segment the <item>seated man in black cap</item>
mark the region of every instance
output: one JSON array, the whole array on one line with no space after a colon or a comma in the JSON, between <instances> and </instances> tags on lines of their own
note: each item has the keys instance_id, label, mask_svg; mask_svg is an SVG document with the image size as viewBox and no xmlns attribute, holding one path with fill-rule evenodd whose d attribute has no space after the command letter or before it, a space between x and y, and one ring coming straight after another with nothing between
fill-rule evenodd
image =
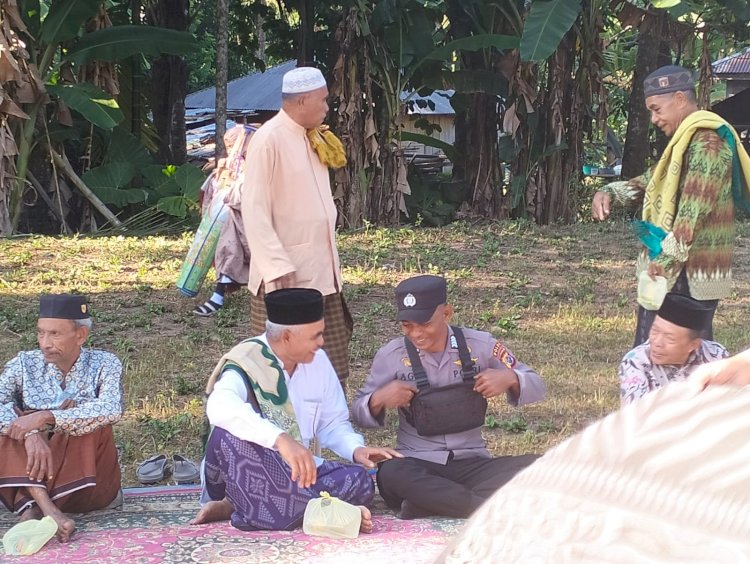
<instances>
[{"instance_id":1,"label":"seated man in black cap","mask_svg":"<svg viewBox=\"0 0 750 564\"><path fill-rule=\"evenodd\" d=\"M699 109L691 70L669 64L649 74L643 83L645 103L651 115L651 120L670 140L657 164L640 176L608 184L595 194L592 204L592 217L601 221L609 217L612 200L634 210L642 206L642 221L635 224L645 247L637 260L637 276L647 273L651 278L664 277L669 291L691 296L715 312L719 300L731 293L733 252L735 243L735 206L750 210L750 160L735 130L720 115ZM640 299L634 347L646 341L656 312ZM712 339L712 315L705 315L702 329L704 339ZM644 292L649 284L638 285Z\"/></svg>"},{"instance_id":2,"label":"seated man in black cap","mask_svg":"<svg viewBox=\"0 0 750 564\"><path fill-rule=\"evenodd\" d=\"M504 395L511 404L516 406L535 402L545 398L545 387L539 375L530 367L518 361L512 353L489 333L449 325L453 310L447 302L447 288L445 278L425 275L404 280L396 289L398 316L405 337L395 339L381 348L376 355L364 386L356 393L352 408L354 421L365 427L384 426L386 408L398 409L399 419L396 449L407 458L382 462L377 477L380 492L388 506L399 511L399 517L407 519L431 515L467 517L501 486L535 459L535 455L491 458L481 434L488 398Z\"/></svg>"},{"instance_id":3,"label":"seated man in black cap","mask_svg":"<svg viewBox=\"0 0 750 564\"><path fill-rule=\"evenodd\" d=\"M264 297L268 317L265 334L243 341L222 357L207 384L207 416L213 428L209 437L203 466L204 478L203 506L192 524L231 519L232 525L242 530L289 530L301 525L307 502L323 492L360 507L362 512L361 531L368 532L372 529L371 515L365 506L373 498L374 486L366 468L374 468L377 461L401 456L391 449L366 447L362 438L351 426L345 397L332 364L323 350L324 306L322 294L314 289L289 288L271 292ZM328 448L344 459L355 461L356 465L325 461L317 456L321 447Z\"/></svg>"},{"instance_id":4,"label":"seated man in black cap","mask_svg":"<svg viewBox=\"0 0 750 564\"><path fill-rule=\"evenodd\" d=\"M64 513L87 512L109 506L119 497L121 478L112 427L123 415L121 362L112 353L82 348L89 334L91 323L86 298L75 295L46 295L41 298L37 334L40 349L20 353L6 365L0 378L0 499L7 508L20 514L22 520L51 516L58 524L58 538L63 542L68 541L76 523Z\"/></svg>"},{"instance_id":5,"label":"seated man in black cap","mask_svg":"<svg viewBox=\"0 0 750 564\"><path fill-rule=\"evenodd\" d=\"M686 380L697 366L729 356L727 350L719 343L701 338L701 330L705 326L706 318L713 315L713 309L699 301L679 294L669 293L657 313L646 342L634 348L625 355L618 369L620 388L621 404L626 405L652 391L675 381Z\"/></svg>"}]
</instances>

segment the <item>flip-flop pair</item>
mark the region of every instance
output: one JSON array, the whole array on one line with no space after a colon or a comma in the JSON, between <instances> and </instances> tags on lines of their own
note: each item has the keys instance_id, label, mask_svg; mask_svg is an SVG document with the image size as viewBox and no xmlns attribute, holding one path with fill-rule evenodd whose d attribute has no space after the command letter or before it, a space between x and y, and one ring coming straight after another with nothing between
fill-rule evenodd
<instances>
[{"instance_id":1,"label":"flip-flop pair","mask_svg":"<svg viewBox=\"0 0 750 564\"><path fill-rule=\"evenodd\" d=\"M139 482L145 485L156 483L164 479L168 472L168 464L169 460L165 454L152 456L139 464L136 472ZM192 461L178 454L174 454L171 459L171 474L173 479L178 483L193 483L199 480L200 472L197 465Z\"/></svg>"}]
</instances>

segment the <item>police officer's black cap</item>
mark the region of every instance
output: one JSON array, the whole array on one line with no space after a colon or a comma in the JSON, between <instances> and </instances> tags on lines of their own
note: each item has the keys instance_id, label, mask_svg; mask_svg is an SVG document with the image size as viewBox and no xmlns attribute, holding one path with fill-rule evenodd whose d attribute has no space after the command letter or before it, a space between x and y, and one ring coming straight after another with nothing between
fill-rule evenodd
<instances>
[{"instance_id":1,"label":"police officer's black cap","mask_svg":"<svg viewBox=\"0 0 750 564\"><path fill-rule=\"evenodd\" d=\"M659 68L648 75L644 81L644 98L656 95L671 93L679 91L695 91L695 83L691 71L682 67L674 65L668 65Z\"/></svg>"},{"instance_id":2,"label":"police officer's black cap","mask_svg":"<svg viewBox=\"0 0 750 564\"><path fill-rule=\"evenodd\" d=\"M439 305L447 303L447 284L445 279L439 276L429 275L420 275L402 281L396 288L395 293L398 312L397 321L412 321L418 323L425 323L430 319Z\"/></svg>"},{"instance_id":3,"label":"police officer's black cap","mask_svg":"<svg viewBox=\"0 0 750 564\"><path fill-rule=\"evenodd\" d=\"M657 313L658 316L666 320L679 326L693 330L698 331L709 325L713 314L713 308L709 307L702 303L688 296L672 293L668 293L665 297L664 301Z\"/></svg>"},{"instance_id":4,"label":"police officer's black cap","mask_svg":"<svg viewBox=\"0 0 750 564\"><path fill-rule=\"evenodd\" d=\"M40 301L39 318L51 318L73 320L88 319L90 315L86 297L81 295L65 294L50 294L41 296Z\"/></svg>"},{"instance_id":5,"label":"police officer's black cap","mask_svg":"<svg viewBox=\"0 0 750 564\"><path fill-rule=\"evenodd\" d=\"M307 288L284 288L265 294L265 302L268 320L274 323L282 325L301 325L320 321L324 316L324 303L322 294L318 290Z\"/></svg>"}]
</instances>

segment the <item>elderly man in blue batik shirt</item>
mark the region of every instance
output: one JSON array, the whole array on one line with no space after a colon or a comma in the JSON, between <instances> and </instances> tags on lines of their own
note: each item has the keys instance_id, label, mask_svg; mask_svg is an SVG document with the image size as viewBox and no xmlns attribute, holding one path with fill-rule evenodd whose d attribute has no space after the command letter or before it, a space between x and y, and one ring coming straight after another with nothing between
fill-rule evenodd
<instances>
[{"instance_id":1,"label":"elderly man in blue batik shirt","mask_svg":"<svg viewBox=\"0 0 750 564\"><path fill-rule=\"evenodd\" d=\"M8 509L19 514L22 521L46 515L53 518L58 526L58 538L63 542L69 540L76 523L64 513L83 513L109 506L119 497L121 477L111 425L119 420L123 411L120 361L109 352L81 348L89 336L91 322L87 301L82 295L42 295L37 330L39 349L20 353L7 363L0 377L0 500Z\"/></svg>"}]
</instances>

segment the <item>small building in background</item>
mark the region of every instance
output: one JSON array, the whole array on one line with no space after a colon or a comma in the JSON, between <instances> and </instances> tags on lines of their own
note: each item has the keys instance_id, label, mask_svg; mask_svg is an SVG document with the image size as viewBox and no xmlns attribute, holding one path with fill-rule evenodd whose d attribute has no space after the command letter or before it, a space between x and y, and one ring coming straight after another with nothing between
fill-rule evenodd
<instances>
[{"instance_id":1,"label":"small building in background","mask_svg":"<svg viewBox=\"0 0 750 564\"><path fill-rule=\"evenodd\" d=\"M283 74L296 67L296 61L290 60L261 72L255 72L227 83L227 130L237 123L263 123L275 115L282 106L281 93ZM455 113L449 101L454 91L435 91L428 96L421 96L411 93L402 93L402 99L407 103L407 118L402 131L426 135L425 129L419 127L420 123L427 123L432 130L430 136L452 146L455 140ZM213 157L215 124L214 120L216 89L211 87L188 95L185 100L186 114L186 126L188 130L188 154L191 160L199 161ZM450 165L443 150L415 141L404 141L402 145L406 153L417 163L424 167L443 170Z\"/></svg>"},{"instance_id":2,"label":"small building in background","mask_svg":"<svg viewBox=\"0 0 750 564\"><path fill-rule=\"evenodd\" d=\"M726 83L726 96L728 98L750 87L750 47L744 48L744 50L715 61L712 65L713 74L718 79Z\"/></svg>"}]
</instances>

